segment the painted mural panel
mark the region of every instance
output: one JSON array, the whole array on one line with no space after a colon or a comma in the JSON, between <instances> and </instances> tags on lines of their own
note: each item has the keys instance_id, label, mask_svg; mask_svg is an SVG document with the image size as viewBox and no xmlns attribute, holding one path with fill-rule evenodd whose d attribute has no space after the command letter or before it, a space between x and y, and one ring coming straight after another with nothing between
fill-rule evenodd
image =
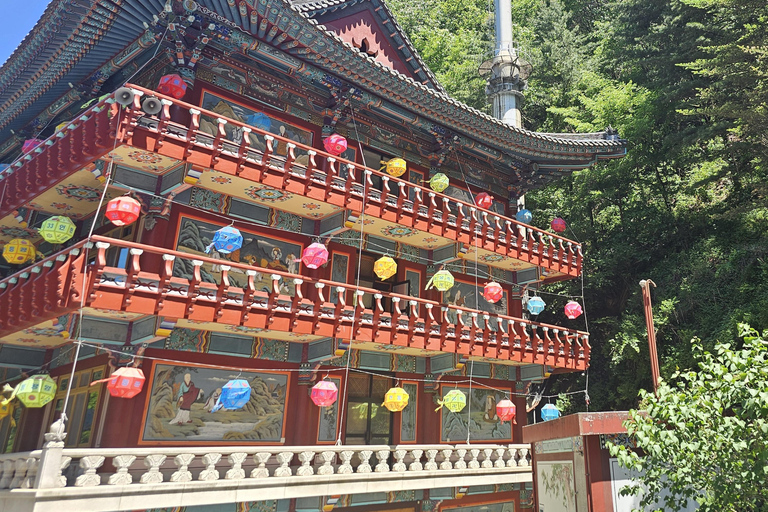
<instances>
[{"instance_id":1,"label":"painted mural panel","mask_svg":"<svg viewBox=\"0 0 768 512\"><path fill-rule=\"evenodd\" d=\"M292 273L298 272L303 245L268 237L241 229L244 240L242 248L229 254L221 254L214 250L209 254L205 254L206 247L211 243L214 233L223 226L188 217L181 217L176 245L176 250L210 257L221 260L223 265L229 262L237 262ZM200 270L204 282L219 283L221 275L220 265L205 263ZM176 258L174 265L174 277L191 278L194 268L191 260ZM243 269L231 268L229 272L230 283L234 286L243 287L247 282L247 277ZM272 284L271 274L259 273L254 277L257 290L270 291ZM292 280L284 280L280 281L281 293L292 296L295 292L295 285Z\"/></svg>"},{"instance_id":2,"label":"painted mural panel","mask_svg":"<svg viewBox=\"0 0 768 512\"><path fill-rule=\"evenodd\" d=\"M252 371L237 372L194 365L176 365L156 364L153 369L141 442L232 442L281 442L283 436L288 380L287 374ZM230 411L222 409L211 413L225 383L236 378L245 379L251 384L251 399L242 409Z\"/></svg>"},{"instance_id":3,"label":"painted mural panel","mask_svg":"<svg viewBox=\"0 0 768 512\"><path fill-rule=\"evenodd\" d=\"M416 442L416 428L418 404L418 385L415 383L403 383L402 386L405 391L409 394L410 398L409 406L404 409L401 414L401 427L400 438L401 442Z\"/></svg>"},{"instance_id":4,"label":"painted mural panel","mask_svg":"<svg viewBox=\"0 0 768 512\"><path fill-rule=\"evenodd\" d=\"M495 303L491 303L485 300L482 293L485 280L480 280L476 283L469 283L456 280L454 286L447 291L442 293L442 303L460 306L479 310L494 314L508 314L508 293L505 289L503 298ZM457 319L457 312L449 310L447 313L448 319L451 323L456 323ZM496 330L498 326L498 320L492 317L488 321L491 329ZM478 322L480 325L484 321L482 317L478 317Z\"/></svg>"},{"instance_id":5,"label":"painted mural panel","mask_svg":"<svg viewBox=\"0 0 768 512\"><path fill-rule=\"evenodd\" d=\"M576 502L573 463L569 461L560 461L556 462L538 462L537 467L537 480L538 490L539 512L576 512Z\"/></svg>"},{"instance_id":6,"label":"painted mural panel","mask_svg":"<svg viewBox=\"0 0 768 512\"><path fill-rule=\"evenodd\" d=\"M446 512L515 512L515 506L514 502L510 501L508 502L502 502L480 504L441 509Z\"/></svg>"},{"instance_id":7,"label":"painted mural panel","mask_svg":"<svg viewBox=\"0 0 768 512\"><path fill-rule=\"evenodd\" d=\"M510 422L501 422L496 414L496 404L501 400L508 398L509 393L480 387L473 387L471 393L468 386L457 386L467 396L468 402L466 407L460 413L454 413L441 408L441 441L446 442L462 442L467 440L467 425L470 421L471 441L488 441L511 440L512 432ZM441 397L450 390L455 386L442 386Z\"/></svg>"},{"instance_id":8,"label":"painted mural panel","mask_svg":"<svg viewBox=\"0 0 768 512\"><path fill-rule=\"evenodd\" d=\"M319 407L318 442L327 442L336 441L338 433L337 427L338 423L338 414L339 400L337 399L331 406L323 407ZM337 378L329 378L336 386L340 391L342 388L341 383L341 379Z\"/></svg>"}]
</instances>

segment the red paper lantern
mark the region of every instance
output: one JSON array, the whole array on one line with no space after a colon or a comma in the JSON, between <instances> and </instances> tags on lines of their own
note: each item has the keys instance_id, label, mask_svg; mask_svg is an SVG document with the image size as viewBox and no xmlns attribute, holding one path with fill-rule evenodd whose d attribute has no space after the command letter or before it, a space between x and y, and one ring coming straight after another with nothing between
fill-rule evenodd
<instances>
[{"instance_id":1,"label":"red paper lantern","mask_svg":"<svg viewBox=\"0 0 768 512\"><path fill-rule=\"evenodd\" d=\"M484 209L488 209L492 206L493 202L493 197L486 192L481 192L476 196L475 201L477 206Z\"/></svg>"},{"instance_id":2,"label":"red paper lantern","mask_svg":"<svg viewBox=\"0 0 768 512\"><path fill-rule=\"evenodd\" d=\"M497 415L501 421L510 421L516 425L516 406L508 399L504 399L499 401L496 407L496 411Z\"/></svg>"},{"instance_id":3,"label":"red paper lantern","mask_svg":"<svg viewBox=\"0 0 768 512\"><path fill-rule=\"evenodd\" d=\"M141 211L141 205L138 200L128 196L120 196L109 201L106 210L105 215L111 222L117 226L122 226L131 224L137 220Z\"/></svg>"},{"instance_id":4,"label":"red paper lantern","mask_svg":"<svg viewBox=\"0 0 768 512\"><path fill-rule=\"evenodd\" d=\"M327 263L330 254L324 244L316 242L305 248L302 254L302 261L304 265L311 269L316 269Z\"/></svg>"},{"instance_id":5,"label":"red paper lantern","mask_svg":"<svg viewBox=\"0 0 768 512\"><path fill-rule=\"evenodd\" d=\"M313 386L311 393L311 398L315 405L322 407L330 406L336 402L338 394L337 386L332 381L326 380L322 380Z\"/></svg>"},{"instance_id":6,"label":"red paper lantern","mask_svg":"<svg viewBox=\"0 0 768 512\"><path fill-rule=\"evenodd\" d=\"M109 378L93 382L91 385L106 381L108 381L107 387L111 396L122 398L133 398L142 391L145 380L144 372L141 369L133 367L121 367L114 372Z\"/></svg>"},{"instance_id":7,"label":"red paper lantern","mask_svg":"<svg viewBox=\"0 0 768 512\"><path fill-rule=\"evenodd\" d=\"M564 306L564 311L568 319L574 319L580 316L583 312L582 308L578 302L574 301L570 301Z\"/></svg>"},{"instance_id":8,"label":"red paper lantern","mask_svg":"<svg viewBox=\"0 0 768 512\"><path fill-rule=\"evenodd\" d=\"M171 96L177 99L181 99L185 94L188 86L179 74L168 74L161 77L157 89L159 93Z\"/></svg>"},{"instance_id":9,"label":"red paper lantern","mask_svg":"<svg viewBox=\"0 0 768 512\"><path fill-rule=\"evenodd\" d=\"M323 140L325 150L335 156L339 156L347 150L348 146L347 140L342 136L337 134L333 134Z\"/></svg>"},{"instance_id":10,"label":"red paper lantern","mask_svg":"<svg viewBox=\"0 0 768 512\"><path fill-rule=\"evenodd\" d=\"M555 232L560 233L564 232L566 229L566 222L560 217L555 217L551 222L551 227Z\"/></svg>"},{"instance_id":11,"label":"red paper lantern","mask_svg":"<svg viewBox=\"0 0 768 512\"><path fill-rule=\"evenodd\" d=\"M499 301L503 296L503 289L499 283L493 281L485 284L483 292L483 296L485 300L491 303L495 303Z\"/></svg>"}]
</instances>

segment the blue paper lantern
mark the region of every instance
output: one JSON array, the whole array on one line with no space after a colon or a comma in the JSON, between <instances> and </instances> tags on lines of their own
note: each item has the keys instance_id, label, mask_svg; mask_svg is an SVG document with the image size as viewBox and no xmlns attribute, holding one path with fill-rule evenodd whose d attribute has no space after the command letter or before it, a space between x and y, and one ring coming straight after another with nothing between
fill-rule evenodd
<instances>
[{"instance_id":1,"label":"blue paper lantern","mask_svg":"<svg viewBox=\"0 0 768 512\"><path fill-rule=\"evenodd\" d=\"M219 253L227 254L231 253L241 248L243 243L243 237L239 230L231 226L227 226L220 229L214 233L213 240L211 244L206 249L206 253L210 253L212 249L216 249Z\"/></svg>"},{"instance_id":2,"label":"blue paper lantern","mask_svg":"<svg viewBox=\"0 0 768 512\"><path fill-rule=\"evenodd\" d=\"M560 412L554 404L548 403L542 408L541 413L541 419L544 421L549 421L560 417Z\"/></svg>"},{"instance_id":3,"label":"blue paper lantern","mask_svg":"<svg viewBox=\"0 0 768 512\"><path fill-rule=\"evenodd\" d=\"M240 409L249 402L251 394L251 388L249 382L243 379L229 380L222 388L222 392L211 412L215 412L223 408L227 410L236 410Z\"/></svg>"},{"instance_id":4,"label":"blue paper lantern","mask_svg":"<svg viewBox=\"0 0 768 512\"><path fill-rule=\"evenodd\" d=\"M257 112L246 117L246 122L250 125L265 131L270 131L272 119L267 115L261 112Z\"/></svg>"},{"instance_id":5,"label":"blue paper lantern","mask_svg":"<svg viewBox=\"0 0 768 512\"><path fill-rule=\"evenodd\" d=\"M532 221L532 213L527 209L523 209L519 211L518 211L516 215L516 220L523 223L528 224Z\"/></svg>"},{"instance_id":6,"label":"blue paper lantern","mask_svg":"<svg viewBox=\"0 0 768 512\"><path fill-rule=\"evenodd\" d=\"M545 308L546 304L539 296L534 296L529 299L527 303L527 308L530 313L534 315L539 315Z\"/></svg>"}]
</instances>

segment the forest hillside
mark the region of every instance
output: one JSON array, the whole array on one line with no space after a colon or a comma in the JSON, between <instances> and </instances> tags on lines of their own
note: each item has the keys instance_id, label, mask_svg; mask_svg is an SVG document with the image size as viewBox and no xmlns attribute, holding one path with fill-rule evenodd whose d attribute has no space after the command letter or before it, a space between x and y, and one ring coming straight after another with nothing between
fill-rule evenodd
<instances>
[{"instance_id":1,"label":"forest hillside","mask_svg":"<svg viewBox=\"0 0 768 512\"><path fill-rule=\"evenodd\" d=\"M690 338L697 335L710 349L717 341L737 343L737 324L744 321L759 330L768 328L768 27L768 1L753 0L512 0L514 37L533 69L523 108L524 128L547 132L593 132L612 126L629 142L628 157L583 170L525 198L534 216L533 224L544 228L558 214L570 225L566 235L584 244L585 261L584 296L593 352L589 374L591 410L622 409L636 406L638 389L650 389L650 371L639 281L652 278L655 320L662 376L693 366ZM478 65L489 56L493 39L493 3L486 0L388 0L398 20L445 88L455 97L487 113L483 79L477 74ZM587 375L577 374L550 378L546 393L583 389ZM560 320L565 299L544 295L550 307L540 317L541 321ZM581 296L582 282L574 281L548 288L557 294ZM586 409L582 395L575 395L569 412Z\"/></svg>"}]
</instances>

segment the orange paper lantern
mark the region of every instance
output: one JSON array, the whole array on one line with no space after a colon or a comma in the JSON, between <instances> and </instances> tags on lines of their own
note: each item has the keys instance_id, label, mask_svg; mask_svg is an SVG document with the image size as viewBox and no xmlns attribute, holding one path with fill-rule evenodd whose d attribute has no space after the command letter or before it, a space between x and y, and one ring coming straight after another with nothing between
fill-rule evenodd
<instances>
[{"instance_id":1,"label":"orange paper lantern","mask_svg":"<svg viewBox=\"0 0 768 512\"><path fill-rule=\"evenodd\" d=\"M105 215L115 226L122 226L131 224L137 220L141 211L141 205L138 200L128 196L122 196L113 199L108 202Z\"/></svg>"},{"instance_id":2,"label":"orange paper lantern","mask_svg":"<svg viewBox=\"0 0 768 512\"><path fill-rule=\"evenodd\" d=\"M145 375L141 369L133 367L120 367L110 377L92 382L91 386L101 383L107 382L107 388L111 396L122 398L133 398L142 391L145 380Z\"/></svg>"}]
</instances>

